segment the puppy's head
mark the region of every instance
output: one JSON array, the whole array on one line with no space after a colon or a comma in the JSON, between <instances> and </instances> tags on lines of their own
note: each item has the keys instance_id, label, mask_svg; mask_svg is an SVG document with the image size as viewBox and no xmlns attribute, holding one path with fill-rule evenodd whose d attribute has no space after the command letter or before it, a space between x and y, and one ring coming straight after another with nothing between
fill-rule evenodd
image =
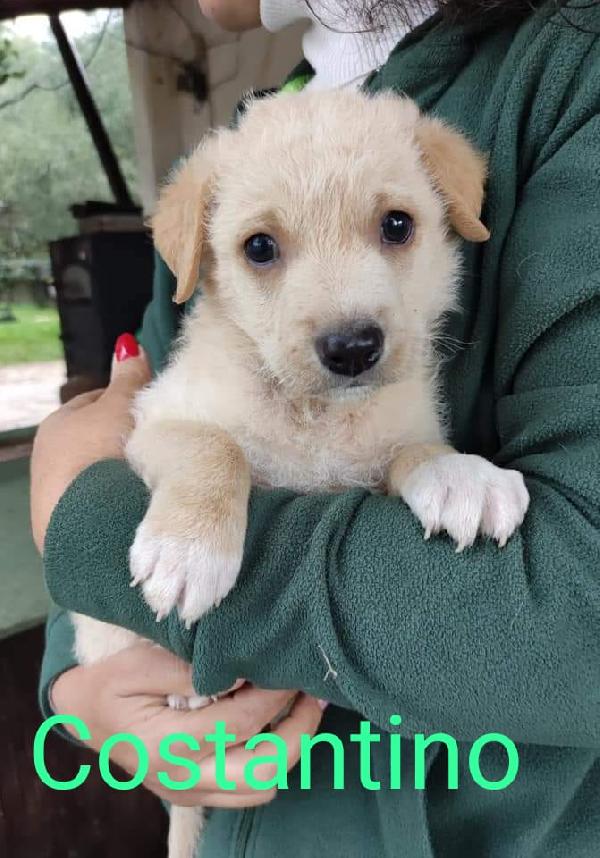
<instances>
[{"instance_id":1,"label":"puppy's head","mask_svg":"<svg viewBox=\"0 0 600 858\"><path fill-rule=\"evenodd\" d=\"M459 260L454 232L470 241L486 241L489 233L479 220L486 172L484 159L457 133L438 121L422 117L413 102L390 94L372 97L352 92L285 94L251 103L237 131L221 130L207 139L174 176L161 195L153 223L156 246L177 276L177 302L185 301L195 289L202 260L208 262L204 288L253 343L263 368L291 397L307 395L334 397L360 391L362 395L416 371L425 358L433 324L452 305Z\"/></svg>"}]
</instances>

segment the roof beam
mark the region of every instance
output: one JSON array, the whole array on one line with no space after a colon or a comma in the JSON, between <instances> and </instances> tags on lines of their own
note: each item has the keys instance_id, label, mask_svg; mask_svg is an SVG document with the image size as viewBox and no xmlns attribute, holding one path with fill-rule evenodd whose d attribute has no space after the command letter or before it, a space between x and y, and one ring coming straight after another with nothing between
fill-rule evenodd
<instances>
[{"instance_id":1,"label":"roof beam","mask_svg":"<svg viewBox=\"0 0 600 858\"><path fill-rule=\"evenodd\" d=\"M49 19L51 28L76 97L117 204L127 209L134 209L135 205L129 193L126 182L99 112L88 85L83 66L74 47L70 42L58 15L51 15Z\"/></svg>"}]
</instances>

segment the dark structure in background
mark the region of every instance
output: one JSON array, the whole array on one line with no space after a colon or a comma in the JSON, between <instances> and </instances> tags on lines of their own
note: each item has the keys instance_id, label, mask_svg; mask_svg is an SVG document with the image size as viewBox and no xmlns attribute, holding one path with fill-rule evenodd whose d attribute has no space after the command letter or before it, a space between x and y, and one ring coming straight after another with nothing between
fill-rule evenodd
<instances>
[{"instance_id":1,"label":"dark structure in background","mask_svg":"<svg viewBox=\"0 0 600 858\"><path fill-rule=\"evenodd\" d=\"M141 209L134 204L105 127L86 80L84 68L57 15L50 14L50 25L71 84L114 197L115 203L87 203L73 207L73 213L79 222L81 235L52 242L50 249L67 369L67 382L61 390L61 398L64 402L77 393L107 385L114 341L121 332L135 332L141 323L143 311L151 296L152 270L152 245L141 220Z\"/></svg>"},{"instance_id":2,"label":"dark structure in background","mask_svg":"<svg viewBox=\"0 0 600 858\"><path fill-rule=\"evenodd\" d=\"M118 217L111 215L84 218L92 227L89 232L56 241L50 244L51 261L67 369L67 383L60 392L64 402L77 393L106 385L109 376L114 342L120 333L136 331L141 322L144 309L151 297L153 262L153 251L150 236L144 231L123 231L123 225L119 228ZM113 230L94 228L94 222L108 219L113 222Z\"/></svg>"}]
</instances>

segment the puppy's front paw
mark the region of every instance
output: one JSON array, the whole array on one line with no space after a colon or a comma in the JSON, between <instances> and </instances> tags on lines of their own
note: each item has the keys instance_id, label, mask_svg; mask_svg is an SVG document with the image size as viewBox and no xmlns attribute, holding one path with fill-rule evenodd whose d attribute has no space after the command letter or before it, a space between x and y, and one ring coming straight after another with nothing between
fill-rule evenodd
<instances>
[{"instance_id":1,"label":"puppy's front paw","mask_svg":"<svg viewBox=\"0 0 600 858\"><path fill-rule=\"evenodd\" d=\"M529 496L522 476L518 471L501 469L479 456L452 453L436 457L420 465L405 478L400 494L424 526L426 539L435 532L446 531L456 542L458 551L473 544L478 533L491 537L503 547L516 528L522 523L529 504Z\"/></svg>"},{"instance_id":2,"label":"puppy's front paw","mask_svg":"<svg viewBox=\"0 0 600 858\"><path fill-rule=\"evenodd\" d=\"M145 519L138 528L130 554L130 568L133 586L141 584L146 601L155 612L158 620L162 619L177 605L181 617L188 626L213 607L217 606L233 587L241 567L244 532L240 533L236 545L232 545L232 539L223 539L216 533L191 537L168 535L157 533L152 523Z\"/></svg>"}]
</instances>

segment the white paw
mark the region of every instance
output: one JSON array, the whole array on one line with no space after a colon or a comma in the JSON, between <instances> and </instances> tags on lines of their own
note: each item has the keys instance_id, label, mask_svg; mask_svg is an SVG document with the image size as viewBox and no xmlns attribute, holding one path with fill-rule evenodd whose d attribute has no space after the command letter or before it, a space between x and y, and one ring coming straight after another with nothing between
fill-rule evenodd
<instances>
[{"instance_id":1,"label":"white paw","mask_svg":"<svg viewBox=\"0 0 600 858\"><path fill-rule=\"evenodd\" d=\"M141 584L146 601L157 615L157 621L161 620L177 606L181 617L189 626L212 608L218 605L234 586L242 561L241 548L238 554L224 555L214 543L206 539L155 535L145 520L138 528L129 558L133 586Z\"/></svg>"},{"instance_id":2,"label":"white paw","mask_svg":"<svg viewBox=\"0 0 600 858\"><path fill-rule=\"evenodd\" d=\"M478 533L491 537L502 547L523 520L529 504L529 496L522 476L518 471L501 469L479 456L453 453L440 456L417 467L405 480L401 495L425 528L425 538L445 530L456 542L458 551L473 544Z\"/></svg>"},{"instance_id":3,"label":"white paw","mask_svg":"<svg viewBox=\"0 0 600 858\"><path fill-rule=\"evenodd\" d=\"M167 696L167 702L169 707L176 710L196 710L210 705L213 701L211 697L196 695L190 697L174 694L172 694Z\"/></svg>"}]
</instances>

